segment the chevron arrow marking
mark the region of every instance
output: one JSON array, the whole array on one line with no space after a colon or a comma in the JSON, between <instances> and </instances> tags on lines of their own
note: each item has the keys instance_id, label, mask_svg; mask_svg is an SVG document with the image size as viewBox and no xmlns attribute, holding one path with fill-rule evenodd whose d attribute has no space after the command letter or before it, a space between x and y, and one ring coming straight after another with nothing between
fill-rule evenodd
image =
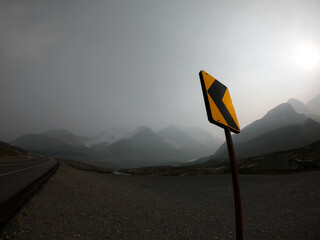
<instances>
[{"instance_id":1,"label":"chevron arrow marking","mask_svg":"<svg viewBox=\"0 0 320 240\"><path fill-rule=\"evenodd\" d=\"M199 75L200 75L201 84L208 116L209 122L210 122L224 128L227 127L232 131L236 133L240 132L239 124L237 118L232 102L230 94L227 87L225 86L213 77L209 75L209 74L202 70Z\"/></svg>"},{"instance_id":2,"label":"chevron arrow marking","mask_svg":"<svg viewBox=\"0 0 320 240\"><path fill-rule=\"evenodd\" d=\"M219 81L215 80L208 90L207 92L214 102L225 120L229 126L237 130L239 130L239 129L233 118L230 113L225 104L223 101L223 99L227 90L227 88L222 84Z\"/></svg>"}]
</instances>

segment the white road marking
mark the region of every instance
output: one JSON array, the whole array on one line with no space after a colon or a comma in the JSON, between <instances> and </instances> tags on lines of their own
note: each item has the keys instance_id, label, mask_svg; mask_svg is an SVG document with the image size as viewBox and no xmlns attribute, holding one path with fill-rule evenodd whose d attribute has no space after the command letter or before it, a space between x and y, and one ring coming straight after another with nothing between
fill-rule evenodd
<instances>
[{"instance_id":1,"label":"white road marking","mask_svg":"<svg viewBox=\"0 0 320 240\"><path fill-rule=\"evenodd\" d=\"M46 164L50 161L46 162L45 162L41 164L26 168L14 171L8 173L0 174L0 177L3 176L19 172L23 171L37 167L41 166L42 165Z\"/></svg>"}]
</instances>

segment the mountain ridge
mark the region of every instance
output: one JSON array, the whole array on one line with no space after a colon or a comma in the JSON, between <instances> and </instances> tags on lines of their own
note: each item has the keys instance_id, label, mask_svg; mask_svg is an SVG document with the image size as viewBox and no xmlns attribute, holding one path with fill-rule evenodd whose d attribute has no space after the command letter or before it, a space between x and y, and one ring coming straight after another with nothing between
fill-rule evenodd
<instances>
[{"instance_id":1,"label":"mountain ridge","mask_svg":"<svg viewBox=\"0 0 320 240\"><path fill-rule=\"evenodd\" d=\"M190 137L191 140L189 144L176 148L169 142L160 136L159 132L155 132L148 126L139 127L132 131L127 133L123 138L113 142L102 142L106 139L114 139L108 133L113 134L119 130L112 130L108 132L104 132L92 138L89 138L76 135L65 129L60 129L50 130L41 134L27 134L23 135L11 142L14 145L19 146L29 151L46 155L64 157L68 159L74 158L79 159L98 162L101 164L116 166L124 166L126 165L133 166L151 165L174 162L182 162L214 153L212 152L212 145L209 153L205 151L206 147ZM175 134L180 133L184 136L189 136L186 132L177 127L171 126L170 130L176 129ZM89 145L87 142L94 139ZM207 141L206 137L203 141Z\"/></svg>"},{"instance_id":2,"label":"mountain ridge","mask_svg":"<svg viewBox=\"0 0 320 240\"><path fill-rule=\"evenodd\" d=\"M268 111L266 115L245 127L239 135L233 135L234 148L239 159L270 153L276 151L280 151L301 146L302 145L308 144L314 141L320 140L320 123L300 113L296 112L289 102L283 103ZM228 157L226 144L224 142L212 157L216 159L223 159Z\"/></svg>"}]
</instances>

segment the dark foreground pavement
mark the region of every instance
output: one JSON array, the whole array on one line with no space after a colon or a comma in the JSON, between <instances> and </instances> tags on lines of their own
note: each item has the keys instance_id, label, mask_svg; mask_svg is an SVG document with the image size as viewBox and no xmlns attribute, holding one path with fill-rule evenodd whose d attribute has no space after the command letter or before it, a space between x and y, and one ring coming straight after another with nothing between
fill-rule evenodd
<instances>
[{"instance_id":1,"label":"dark foreground pavement","mask_svg":"<svg viewBox=\"0 0 320 240\"><path fill-rule=\"evenodd\" d=\"M0 227L6 219L15 211L32 192L33 187L35 187L51 170L57 166L57 161L54 159L36 158L31 159L21 159L6 161L0 161L0 166Z\"/></svg>"},{"instance_id":2,"label":"dark foreground pavement","mask_svg":"<svg viewBox=\"0 0 320 240\"><path fill-rule=\"evenodd\" d=\"M27 186L47 172L54 167L57 163L57 161L53 159L36 158L34 159L20 160L0 161L0 187L1 191L0 200L0 204L8 200Z\"/></svg>"},{"instance_id":3,"label":"dark foreground pavement","mask_svg":"<svg viewBox=\"0 0 320 240\"><path fill-rule=\"evenodd\" d=\"M191 239L235 239L233 195L232 194L231 175L162 177L134 176L121 176L76 170L62 163L55 175L33 196L23 209L22 235L23 239ZM241 175L240 180L243 205L245 239L320 239L320 172L310 172L298 174L270 176ZM19 231L19 216L17 215L1 230L0 239L16 239Z\"/></svg>"}]
</instances>

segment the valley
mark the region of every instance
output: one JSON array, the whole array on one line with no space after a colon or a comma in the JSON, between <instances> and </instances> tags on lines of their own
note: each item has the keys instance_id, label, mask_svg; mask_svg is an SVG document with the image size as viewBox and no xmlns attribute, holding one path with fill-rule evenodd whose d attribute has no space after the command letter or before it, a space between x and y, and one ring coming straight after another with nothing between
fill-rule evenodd
<instances>
[{"instance_id":1,"label":"valley","mask_svg":"<svg viewBox=\"0 0 320 240\"><path fill-rule=\"evenodd\" d=\"M41 134L26 134L19 137L10 143L29 152L57 158L80 162L101 168L117 169L122 168L134 168L164 166L185 166L203 164L207 162L213 163L228 160L226 144L220 139L214 136L209 132L198 127L179 127L171 125L158 131L153 130L146 126L137 128L131 131L124 129L110 128L93 137L86 137L77 135L65 129L51 130ZM239 161L245 161L250 158L256 158L277 152L292 150L304 147L320 140L320 118L316 104L320 99L317 95L305 104L298 100L292 98L270 110L261 118L251 123L242 129L240 134L232 135L235 150Z\"/></svg>"}]
</instances>

